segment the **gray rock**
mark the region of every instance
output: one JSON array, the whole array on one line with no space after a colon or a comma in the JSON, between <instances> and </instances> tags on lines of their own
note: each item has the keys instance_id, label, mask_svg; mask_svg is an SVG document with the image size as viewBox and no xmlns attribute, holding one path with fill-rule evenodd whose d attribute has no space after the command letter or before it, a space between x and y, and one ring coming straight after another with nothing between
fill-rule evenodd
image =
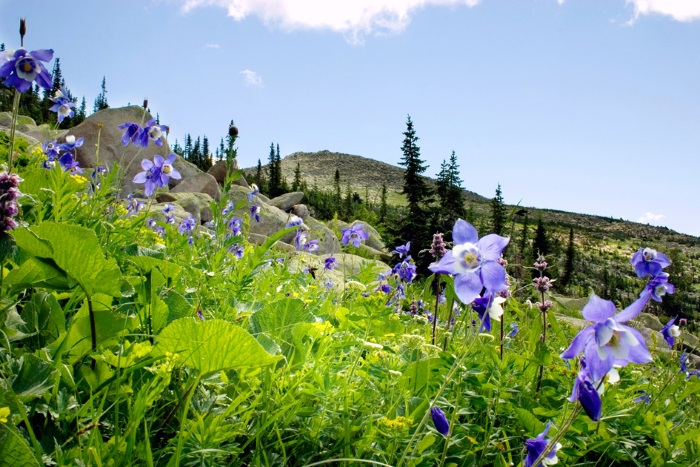
<instances>
[{"instance_id":1,"label":"gray rock","mask_svg":"<svg viewBox=\"0 0 700 467\"><path fill-rule=\"evenodd\" d=\"M217 201L221 198L221 190L215 178L209 174L201 172L195 175L184 176L178 185L171 189L171 193L203 193L208 195L213 199Z\"/></svg>"},{"instance_id":2,"label":"gray rock","mask_svg":"<svg viewBox=\"0 0 700 467\"><path fill-rule=\"evenodd\" d=\"M382 240L380 235L376 229L368 223L364 221L355 220L350 225L351 228L357 224L363 224L365 231L369 234L369 238L365 242L366 246L378 251L382 252L386 250L386 246Z\"/></svg>"},{"instance_id":3,"label":"gray rock","mask_svg":"<svg viewBox=\"0 0 700 467\"><path fill-rule=\"evenodd\" d=\"M220 160L213 164L211 168L207 172L215 178L220 185L223 185L227 174L226 167L226 160ZM231 173L239 169L239 165L237 160L234 158L231 162L231 166L228 173Z\"/></svg>"},{"instance_id":4,"label":"gray rock","mask_svg":"<svg viewBox=\"0 0 700 467\"><path fill-rule=\"evenodd\" d=\"M309 234L308 240L319 239L319 250L315 253L318 255L323 255L332 254L340 251L341 247L337 237L333 231L328 228L325 224L313 218L309 217L304 220L304 224L310 229L306 232Z\"/></svg>"},{"instance_id":5,"label":"gray rock","mask_svg":"<svg viewBox=\"0 0 700 467\"><path fill-rule=\"evenodd\" d=\"M173 203L183 208L187 212L191 214L202 223L208 222L214 219L211 211L210 204L213 200L212 197L205 193L191 192L182 193L173 191L169 193L162 193L157 195L156 200L160 203Z\"/></svg>"},{"instance_id":6,"label":"gray rock","mask_svg":"<svg viewBox=\"0 0 700 467\"><path fill-rule=\"evenodd\" d=\"M299 204L302 200L304 196L304 192L289 192L291 193L286 193L275 198L270 200L268 203L270 205L276 207L285 211L289 211L294 205Z\"/></svg>"},{"instance_id":7,"label":"gray rock","mask_svg":"<svg viewBox=\"0 0 700 467\"><path fill-rule=\"evenodd\" d=\"M295 215L299 217L304 220L306 220L310 215L309 210L307 206L303 204L298 204L293 206L290 212L290 213Z\"/></svg>"}]
</instances>

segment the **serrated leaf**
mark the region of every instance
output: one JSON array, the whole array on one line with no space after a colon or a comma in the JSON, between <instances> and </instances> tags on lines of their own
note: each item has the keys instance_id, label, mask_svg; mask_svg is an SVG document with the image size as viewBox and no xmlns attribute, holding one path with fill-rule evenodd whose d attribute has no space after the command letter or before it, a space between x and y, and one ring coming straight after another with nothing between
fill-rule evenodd
<instances>
[{"instance_id":1,"label":"serrated leaf","mask_svg":"<svg viewBox=\"0 0 700 467\"><path fill-rule=\"evenodd\" d=\"M281 338L289 343L293 326L299 323L312 323L315 319L312 313L306 310L304 302L302 300L290 298L286 298L266 305L263 309L252 314L250 318L251 326L254 333L267 333L275 339Z\"/></svg>"},{"instance_id":2,"label":"serrated leaf","mask_svg":"<svg viewBox=\"0 0 700 467\"><path fill-rule=\"evenodd\" d=\"M69 278L64 271L60 268L51 260L34 257L31 257L17 268L10 271L4 281L8 286L20 288L41 287L49 288L57 290L63 290L75 287L77 283Z\"/></svg>"},{"instance_id":3,"label":"serrated leaf","mask_svg":"<svg viewBox=\"0 0 700 467\"><path fill-rule=\"evenodd\" d=\"M16 374L12 381L11 387L13 392L22 400L27 400L42 396L47 390L53 387L53 375L56 370L52 365L31 354L25 354L14 362L12 366Z\"/></svg>"},{"instance_id":4,"label":"serrated leaf","mask_svg":"<svg viewBox=\"0 0 700 467\"><path fill-rule=\"evenodd\" d=\"M440 380L440 375L444 367L443 360L438 357L434 357L421 360L410 364L403 373L399 380L399 387L409 390L414 396L419 394L432 382L437 384Z\"/></svg>"},{"instance_id":5,"label":"serrated leaf","mask_svg":"<svg viewBox=\"0 0 700 467\"><path fill-rule=\"evenodd\" d=\"M276 363L282 357L275 357L266 352L264 348L246 331L238 326L222 320L212 320L202 321L191 318L182 318L171 323L159 334L153 356L162 356L168 353L177 354L181 363L195 369L202 375L222 370L252 368Z\"/></svg>"},{"instance_id":6,"label":"serrated leaf","mask_svg":"<svg viewBox=\"0 0 700 467\"><path fill-rule=\"evenodd\" d=\"M193 306L185 297L175 291L171 291L164 299L164 301L168 307L168 317L167 322L169 323L177 319L193 316Z\"/></svg>"},{"instance_id":7,"label":"serrated leaf","mask_svg":"<svg viewBox=\"0 0 700 467\"><path fill-rule=\"evenodd\" d=\"M182 267L174 263L153 257L145 256L135 256L128 259L133 263L145 274L151 272L152 269L157 268L164 277L172 279L179 278L182 272Z\"/></svg>"},{"instance_id":8,"label":"serrated leaf","mask_svg":"<svg viewBox=\"0 0 700 467\"><path fill-rule=\"evenodd\" d=\"M545 425L540 421L530 412L524 408L516 407L515 410L518 418L528 434L531 436L535 436L539 434L544 431Z\"/></svg>"},{"instance_id":9,"label":"serrated leaf","mask_svg":"<svg viewBox=\"0 0 700 467\"><path fill-rule=\"evenodd\" d=\"M40 465L34 456L30 447L27 442L14 427L7 424L0 423L0 467L32 466L36 465Z\"/></svg>"}]
</instances>

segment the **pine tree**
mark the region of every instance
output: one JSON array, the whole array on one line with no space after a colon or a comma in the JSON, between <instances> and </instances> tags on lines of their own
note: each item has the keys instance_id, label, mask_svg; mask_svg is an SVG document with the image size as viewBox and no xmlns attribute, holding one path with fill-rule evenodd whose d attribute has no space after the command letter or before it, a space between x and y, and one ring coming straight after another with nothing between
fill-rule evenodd
<instances>
[{"instance_id":1,"label":"pine tree","mask_svg":"<svg viewBox=\"0 0 700 467\"><path fill-rule=\"evenodd\" d=\"M86 114L86 100L84 96L83 95L80 106L78 108L75 112L75 116L72 123L75 125L77 125L84 121L87 115Z\"/></svg>"},{"instance_id":2,"label":"pine tree","mask_svg":"<svg viewBox=\"0 0 700 467\"><path fill-rule=\"evenodd\" d=\"M396 231L401 241L411 241L411 253L414 258L418 257L417 252L428 247L432 239L431 231L433 220L429 215L428 207L432 193L421 176L428 167L420 157L420 149L417 144L418 139L410 116L408 116L402 149L403 155L399 164L405 166L404 179L404 184L402 192L407 198L408 204L408 211L406 215L400 222ZM429 259L426 254L424 259L418 262L421 269L427 266Z\"/></svg>"},{"instance_id":3,"label":"pine tree","mask_svg":"<svg viewBox=\"0 0 700 467\"><path fill-rule=\"evenodd\" d=\"M351 220L353 213L353 201L351 189L349 179L346 183L346 194L344 200L343 212L346 220Z\"/></svg>"},{"instance_id":4,"label":"pine tree","mask_svg":"<svg viewBox=\"0 0 700 467\"><path fill-rule=\"evenodd\" d=\"M334 206L335 212L340 213L341 208L342 198L340 182L340 174L339 169L336 169L334 177Z\"/></svg>"},{"instance_id":5,"label":"pine tree","mask_svg":"<svg viewBox=\"0 0 700 467\"><path fill-rule=\"evenodd\" d=\"M280 178L281 171L277 169L277 160L275 150L274 143L271 143L270 148L269 160L268 167L268 177L267 175L268 183L268 193L270 197L275 197L279 195L279 193L281 182L281 176Z\"/></svg>"},{"instance_id":6,"label":"pine tree","mask_svg":"<svg viewBox=\"0 0 700 467\"><path fill-rule=\"evenodd\" d=\"M550 245L545 228L543 223L542 218L539 218L533 242L533 253L537 255L542 255L547 256L550 252Z\"/></svg>"},{"instance_id":7,"label":"pine tree","mask_svg":"<svg viewBox=\"0 0 700 467\"><path fill-rule=\"evenodd\" d=\"M110 108L109 107L106 96L107 91L106 88L106 79L104 76L101 85L101 93L97 97L94 102L93 113L104 109Z\"/></svg>"},{"instance_id":8,"label":"pine tree","mask_svg":"<svg viewBox=\"0 0 700 467\"><path fill-rule=\"evenodd\" d=\"M202 142L202 154L200 162L200 169L204 170L204 171L208 170L211 166L211 157L208 138L204 135Z\"/></svg>"},{"instance_id":9,"label":"pine tree","mask_svg":"<svg viewBox=\"0 0 700 467\"><path fill-rule=\"evenodd\" d=\"M437 176L437 193L440 205L439 211L441 223L440 227L443 231L451 228L455 221L466 217L466 209L464 204L462 182L459 176L459 167L457 163L457 158L453 150L448 164L444 159L441 165L441 169Z\"/></svg>"},{"instance_id":10,"label":"pine tree","mask_svg":"<svg viewBox=\"0 0 700 467\"><path fill-rule=\"evenodd\" d=\"M383 183L382 186L380 201L379 215L379 219L382 224L386 224L386 218L388 209L387 202L387 188L386 183Z\"/></svg>"},{"instance_id":11,"label":"pine tree","mask_svg":"<svg viewBox=\"0 0 700 467\"><path fill-rule=\"evenodd\" d=\"M562 285L566 286L570 284L573 276L574 269L575 253L574 232L573 227L570 227L569 237L569 241L567 249L563 276L561 280Z\"/></svg>"},{"instance_id":12,"label":"pine tree","mask_svg":"<svg viewBox=\"0 0 700 467\"><path fill-rule=\"evenodd\" d=\"M254 181L258 186L260 191L265 192L270 192L267 190L266 183L265 174L260 159L258 159L255 176L254 177Z\"/></svg>"},{"instance_id":13,"label":"pine tree","mask_svg":"<svg viewBox=\"0 0 700 467\"><path fill-rule=\"evenodd\" d=\"M226 151L223 138L221 138L218 153L219 154L218 161L223 160L224 157L227 152Z\"/></svg>"},{"instance_id":14,"label":"pine tree","mask_svg":"<svg viewBox=\"0 0 700 467\"><path fill-rule=\"evenodd\" d=\"M492 214L492 232L499 235L502 235L505 228L506 220L506 209L503 200L500 183L498 184L495 195L491 202Z\"/></svg>"},{"instance_id":15,"label":"pine tree","mask_svg":"<svg viewBox=\"0 0 700 467\"><path fill-rule=\"evenodd\" d=\"M185 137L184 147L183 152L183 158L192 163L191 159L192 149L192 139L190 134L188 133Z\"/></svg>"},{"instance_id":16,"label":"pine tree","mask_svg":"<svg viewBox=\"0 0 700 467\"><path fill-rule=\"evenodd\" d=\"M297 162L294 173L294 179L292 185L292 191L299 191L301 187L302 183L300 164L301 163Z\"/></svg>"}]
</instances>

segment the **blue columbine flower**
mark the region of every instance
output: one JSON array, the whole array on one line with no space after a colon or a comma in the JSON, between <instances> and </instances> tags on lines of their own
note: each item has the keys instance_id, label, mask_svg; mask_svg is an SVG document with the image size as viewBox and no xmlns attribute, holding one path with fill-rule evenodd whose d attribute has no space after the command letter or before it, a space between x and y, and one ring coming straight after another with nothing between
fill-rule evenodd
<instances>
[{"instance_id":1,"label":"blue columbine flower","mask_svg":"<svg viewBox=\"0 0 700 467\"><path fill-rule=\"evenodd\" d=\"M578 400L581 404L584 410L591 420L595 421L599 421L602 411L602 402L599 394L596 388L597 384L592 381L588 370L585 363L585 358L581 358L581 368L575 380L571 396L567 399L571 402L575 402Z\"/></svg>"},{"instance_id":2,"label":"blue columbine flower","mask_svg":"<svg viewBox=\"0 0 700 467\"><path fill-rule=\"evenodd\" d=\"M298 230L295 239L295 243L297 251L301 251L305 249L305 247L307 240L308 234Z\"/></svg>"},{"instance_id":3,"label":"blue columbine flower","mask_svg":"<svg viewBox=\"0 0 700 467\"><path fill-rule=\"evenodd\" d=\"M646 295L658 302L662 302L662 297L666 294L673 294L675 291L675 285L668 283L669 273L661 272L655 276L647 283L640 296Z\"/></svg>"},{"instance_id":4,"label":"blue columbine flower","mask_svg":"<svg viewBox=\"0 0 700 467\"><path fill-rule=\"evenodd\" d=\"M299 217L295 215L291 214L286 225L286 228L295 227L299 226L303 224L303 220Z\"/></svg>"},{"instance_id":5,"label":"blue columbine flower","mask_svg":"<svg viewBox=\"0 0 700 467\"><path fill-rule=\"evenodd\" d=\"M227 224L230 231L233 236L237 236L242 234L242 231L243 219L234 217L229 220Z\"/></svg>"},{"instance_id":6,"label":"blue columbine flower","mask_svg":"<svg viewBox=\"0 0 700 467\"><path fill-rule=\"evenodd\" d=\"M319 245L319 240L317 239L312 239L306 243L305 248L304 246L305 251L312 253L313 253L319 250L320 246Z\"/></svg>"},{"instance_id":7,"label":"blue columbine flower","mask_svg":"<svg viewBox=\"0 0 700 467\"><path fill-rule=\"evenodd\" d=\"M28 52L23 47L15 51L7 51L0 54L0 63L4 63L0 67L0 78L5 78L4 85L16 88L21 93L25 92L30 89L34 80L42 87L48 90L52 89L52 79L48 71L41 62L49 62L53 57L53 49Z\"/></svg>"},{"instance_id":8,"label":"blue columbine flower","mask_svg":"<svg viewBox=\"0 0 700 467\"><path fill-rule=\"evenodd\" d=\"M162 156L158 155L154 155L154 164L160 168L161 186L167 186L169 182L170 178L177 179L181 179L181 175L177 169L172 165L175 161L177 156L172 152L165 160Z\"/></svg>"},{"instance_id":9,"label":"blue columbine flower","mask_svg":"<svg viewBox=\"0 0 700 467\"><path fill-rule=\"evenodd\" d=\"M397 274L400 278L410 284L416 276L416 265L411 261L411 257L407 256L401 263L396 264L392 270L392 274Z\"/></svg>"},{"instance_id":10,"label":"blue columbine flower","mask_svg":"<svg viewBox=\"0 0 700 467\"><path fill-rule=\"evenodd\" d=\"M169 131L169 127L165 125L161 125L157 124L155 119L150 119L147 123L143 129L143 133L147 136L148 140L153 141L155 145L159 147L163 145L164 137L164 133L167 133Z\"/></svg>"},{"instance_id":11,"label":"blue columbine flower","mask_svg":"<svg viewBox=\"0 0 700 467\"><path fill-rule=\"evenodd\" d=\"M444 436L448 436L450 431L449 422L444 412L440 408L436 406L432 406L430 409L431 416L436 429L440 433Z\"/></svg>"},{"instance_id":12,"label":"blue columbine flower","mask_svg":"<svg viewBox=\"0 0 700 467\"><path fill-rule=\"evenodd\" d=\"M508 326L512 329L511 330L507 335L508 337L513 338L518 334L519 330L519 328L517 322L513 322Z\"/></svg>"},{"instance_id":13,"label":"blue columbine flower","mask_svg":"<svg viewBox=\"0 0 700 467\"><path fill-rule=\"evenodd\" d=\"M76 139L74 135L69 135L65 137L65 142L59 145L60 149L63 151L71 151L77 148L82 146L85 138L81 137Z\"/></svg>"},{"instance_id":14,"label":"blue columbine flower","mask_svg":"<svg viewBox=\"0 0 700 467\"><path fill-rule=\"evenodd\" d=\"M391 252L399 255L399 258L403 258L404 256L408 256L408 254L410 249L410 241L403 245L396 247L397 248Z\"/></svg>"},{"instance_id":15,"label":"blue columbine flower","mask_svg":"<svg viewBox=\"0 0 700 467\"><path fill-rule=\"evenodd\" d=\"M140 125L136 123L130 122L126 122L123 124L118 126L119 129L125 130L121 140L122 144L126 147L131 141L135 146L139 146L146 148L148 144L148 135Z\"/></svg>"},{"instance_id":16,"label":"blue columbine flower","mask_svg":"<svg viewBox=\"0 0 700 467\"><path fill-rule=\"evenodd\" d=\"M64 172L70 172L71 175L82 174L83 172L82 168L79 167L79 163L74 158L72 153L66 151L59 159L59 163Z\"/></svg>"},{"instance_id":17,"label":"blue columbine flower","mask_svg":"<svg viewBox=\"0 0 700 467\"><path fill-rule=\"evenodd\" d=\"M528 439L525 444L526 446L527 454L524 467L540 467L543 465L552 465L557 463L558 461L556 454L558 450L563 446L558 442L537 466L533 465L537 459L545 450L550 441L546 437L550 427L550 423L548 422L543 432L534 439Z\"/></svg>"},{"instance_id":18,"label":"blue columbine flower","mask_svg":"<svg viewBox=\"0 0 700 467\"><path fill-rule=\"evenodd\" d=\"M506 272L503 266L499 262L502 250L508 245L510 239L494 234L489 234L479 240L475 227L460 218L454 225L453 232L454 248L449 251L436 263L432 263L429 268L433 273L451 274L455 276L454 285L457 296L463 303L468 304L478 297L484 287L491 293L497 293L507 289Z\"/></svg>"},{"instance_id":19,"label":"blue columbine flower","mask_svg":"<svg viewBox=\"0 0 700 467\"><path fill-rule=\"evenodd\" d=\"M251 188L251 190L248 195L248 198L249 202L252 202L255 195L259 194L260 193L259 189L257 185L253 183L250 188Z\"/></svg>"},{"instance_id":20,"label":"blue columbine flower","mask_svg":"<svg viewBox=\"0 0 700 467\"><path fill-rule=\"evenodd\" d=\"M641 248L635 252L630 262L634 266L638 277L643 278L649 275L653 277L659 275L665 267L669 266L671 262L667 256L650 248Z\"/></svg>"},{"instance_id":21,"label":"blue columbine flower","mask_svg":"<svg viewBox=\"0 0 700 467\"><path fill-rule=\"evenodd\" d=\"M669 321L660 331L664 338L671 348L675 345L675 338L680 336L681 332L679 326L674 324L678 316L676 316Z\"/></svg>"},{"instance_id":22,"label":"blue columbine flower","mask_svg":"<svg viewBox=\"0 0 700 467\"><path fill-rule=\"evenodd\" d=\"M229 200L227 204L222 211L222 216L226 216L235 208L234 204L232 200Z\"/></svg>"},{"instance_id":23,"label":"blue columbine flower","mask_svg":"<svg viewBox=\"0 0 700 467\"><path fill-rule=\"evenodd\" d=\"M362 241L368 239L369 235L364 229L364 224L360 223L354 225L347 229L342 229L342 243L345 247L348 243L352 243L355 247L359 247Z\"/></svg>"},{"instance_id":24,"label":"blue columbine flower","mask_svg":"<svg viewBox=\"0 0 700 467\"><path fill-rule=\"evenodd\" d=\"M73 109L76 105L67 95L67 93L63 87L59 90L57 90L54 96L51 100L54 104L49 110L57 113L57 118L59 124L67 117L72 118L75 114Z\"/></svg>"},{"instance_id":25,"label":"blue columbine flower","mask_svg":"<svg viewBox=\"0 0 700 467\"><path fill-rule=\"evenodd\" d=\"M326 258L324 262L325 264L324 266L326 270L334 270L337 264L337 260L334 256L330 256Z\"/></svg>"},{"instance_id":26,"label":"blue columbine flower","mask_svg":"<svg viewBox=\"0 0 700 467\"><path fill-rule=\"evenodd\" d=\"M481 330L489 332L491 331L491 320L499 321L504 312L502 306L506 299L502 297L488 293L483 296L475 299L471 304L473 310L477 312L479 318L482 322Z\"/></svg>"},{"instance_id":27,"label":"blue columbine flower","mask_svg":"<svg viewBox=\"0 0 700 467\"><path fill-rule=\"evenodd\" d=\"M564 359L571 359L583 352L593 380L600 380L612 369L613 365L625 366L629 363L644 363L651 362L652 358L645 345L643 336L635 329L621 324L637 316L647 303L648 297L643 297L638 299L620 313L615 314L616 309L613 302L605 300L593 295L588 303L582 310L583 317L593 323L579 332L570 345L560 356Z\"/></svg>"},{"instance_id":28,"label":"blue columbine flower","mask_svg":"<svg viewBox=\"0 0 700 467\"><path fill-rule=\"evenodd\" d=\"M175 208L173 205L169 204L166 203L164 207L161 212L165 214L168 214L174 210Z\"/></svg>"},{"instance_id":29,"label":"blue columbine flower","mask_svg":"<svg viewBox=\"0 0 700 467\"><path fill-rule=\"evenodd\" d=\"M251 218L255 220L255 221L260 223L261 219L260 215L261 209L259 205L251 205L250 210L250 214Z\"/></svg>"},{"instance_id":30,"label":"blue columbine flower","mask_svg":"<svg viewBox=\"0 0 700 467\"><path fill-rule=\"evenodd\" d=\"M42 149L49 161L53 161L58 158L61 149L56 140L46 140L42 145Z\"/></svg>"},{"instance_id":31,"label":"blue columbine flower","mask_svg":"<svg viewBox=\"0 0 700 467\"><path fill-rule=\"evenodd\" d=\"M162 164L162 157L157 155L156 155L153 161L147 159L143 159L141 164L144 171L136 174L133 180L136 183L144 183L144 189L145 195L150 197L153 193L155 189L162 186L161 168ZM159 165L153 162L160 157L161 164Z\"/></svg>"},{"instance_id":32,"label":"blue columbine flower","mask_svg":"<svg viewBox=\"0 0 700 467\"><path fill-rule=\"evenodd\" d=\"M237 244L235 244L230 247L229 248L228 250L235 258L240 259L244 256L244 249L241 245Z\"/></svg>"}]
</instances>

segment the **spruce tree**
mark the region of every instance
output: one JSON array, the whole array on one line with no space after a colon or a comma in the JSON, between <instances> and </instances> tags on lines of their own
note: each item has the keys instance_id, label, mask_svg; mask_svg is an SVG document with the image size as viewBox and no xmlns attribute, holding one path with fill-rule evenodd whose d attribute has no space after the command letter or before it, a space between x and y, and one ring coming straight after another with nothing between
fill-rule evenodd
<instances>
[{"instance_id":1,"label":"spruce tree","mask_svg":"<svg viewBox=\"0 0 700 467\"><path fill-rule=\"evenodd\" d=\"M536 255L542 255L547 256L550 252L550 245L544 225L542 218L539 218L533 242L533 253Z\"/></svg>"},{"instance_id":2,"label":"spruce tree","mask_svg":"<svg viewBox=\"0 0 700 467\"><path fill-rule=\"evenodd\" d=\"M302 185L302 180L301 175L300 164L301 163L297 162L294 173L294 179L292 185L292 191L299 191Z\"/></svg>"},{"instance_id":3,"label":"spruce tree","mask_svg":"<svg viewBox=\"0 0 700 467\"><path fill-rule=\"evenodd\" d=\"M94 101L93 112L96 112L105 109L109 108L106 96L107 91L106 88L106 79L104 76L101 85L101 92Z\"/></svg>"},{"instance_id":4,"label":"spruce tree","mask_svg":"<svg viewBox=\"0 0 700 467\"><path fill-rule=\"evenodd\" d=\"M574 269L575 253L574 232L573 227L570 227L568 247L567 248L564 268L564 272L563 276L561 280L562 285L566 286L570 284L573 276Z\"/></svg>"},{"instance_id":5,"label":"spruce tree","mask_svg":"<svg viewBox=\"0 0 700 467\"><path fill-rule=\"evenodd\" d=\"M258 185L259 190L263 192L268 192L266 185L265 173L260 159L258 159L255 176L254 177L254 181L256 185Z\"/></svg>"},{"instance_id":6,"label":"spruce tree","mask_svg":"<svg viewBox=\"0 0 700 467\"><path fill-rule=\"evenodd\" d=\"M498 184L495 195L491 202L492 214L492 232L502 236L506 225L506 209L503 200L500 183Z\"/></svg>"},{"instance_id":7,"label":"spruce tree","mask_svg":"<svg viewBox=\"0 0 700 467\"><path fill-rule=\"evenodd\" d=\"M342 198L340 182L340 174L339 169L336 169L334 177L334 208L335 212L340 213L341 210Z\"/></svg>"},{"instance_id":8,"label":"spruce tree","mask_svg":"<svg viewBox=\"0 0 700 467\"><path fill-rule=\"evenodd\" d=\"M403 155L399 164L405 167L404 178L404 184L402 192L407 198L408 204L408 211L405 217L399 223L396 236L403 242L411 241L411 253L414 259L418 258L417 252L428 247L432 239L432 229L433 217L429 211L430 198L432 194L421 175L425 172L428 167L420 157L420 149L417 143L418 139L410 116L408 116L402 149ZM429 259L426 254L423 260L419 261L419 265L422 269L427 266Z\"/></svg>"},{"instance_id":9,"label":"spruce tree","mask_svg":"<svg viewBox=\"0 0 700 467\"><path fill-rule=\"evenodd\" d=\"M379 219L382 224L386 224L386 218L388 209L387 202L387 188L386 183L382 183L382 187L380 200Z\"/></svg>"},{"instance_id":10,"label":"spruce tree","mask_svg":"<svg viewBox=\"0 0 700 467\"><path fill-rule=\"evenodd\" d=\"M204 136L202 142L202 153L200 161L200 168L204 171L208 170L211 166L211 157L209 145L209 141L207 137L208 136Z\"/></svg>"},{"instance_id":11,"label":"spruce tree","mask_svg":"<svg viewBox=\"0 0 700 467\"><path fill-rule=\"evenodd\" d=\"M275 151L274 141L270 146L270 150L268 168L268 185L267 187L269 196L273 198L279 195L281 183L281 171L278 167L278 163Z\"/></svg>"}]
</instances>

